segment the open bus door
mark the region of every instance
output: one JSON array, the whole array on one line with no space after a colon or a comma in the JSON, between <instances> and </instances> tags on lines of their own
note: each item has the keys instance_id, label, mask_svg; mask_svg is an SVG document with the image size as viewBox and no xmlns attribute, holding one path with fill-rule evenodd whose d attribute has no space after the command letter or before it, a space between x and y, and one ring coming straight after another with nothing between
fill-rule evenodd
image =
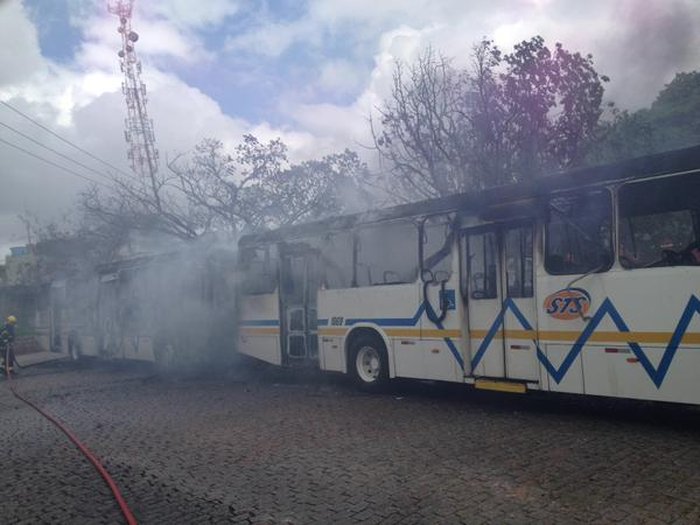
<instances>
[{"instance_id":1,"label":"open bus door","mask_svg":"<svg viewBox=\"0 0 700 525\"><path fill-rule=\"evenodd\" d=\"M318 335L317 298L319 286L318 254L305 246L286 245L282 247L280 255L281 259L280 272L280 308L282 344L282 364L291 365L318 364Z\"/></svg>"},{"instance_id":2,"label":"open bus door","mask_svg":"<svg viewBox=\"0 0 700 525\"><path fill-rule=\"evenodd\" d=\"M491 225L463 231L463 247L467 268L463 268L469 324L472 371L474 376L531 381L539 381L535 320L537 311L534 295L533 242L533 223Z\"/></svg>"}]
</instances>

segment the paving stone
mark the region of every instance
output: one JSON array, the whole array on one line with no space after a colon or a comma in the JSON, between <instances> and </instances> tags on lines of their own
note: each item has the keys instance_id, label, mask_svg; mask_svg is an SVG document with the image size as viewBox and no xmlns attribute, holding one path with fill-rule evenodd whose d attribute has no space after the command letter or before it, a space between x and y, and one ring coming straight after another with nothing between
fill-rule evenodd
<instances>
[{"instance_id":1,"label":"paving stone","mask_svg":"<svg viewBox=\"0 0 700 525\"><path fill-rule=\"evenodd\" d=\"M15 382L18 389L69 426L107 466L140 523L342 524L347 523L696 523L700 517L700 409L684 407L637 405L624 402L548 397L515 397L470 392L461 387L399 383L388 394L362 395L335 378L306 374L302 381L283 371L235 371L233 379L217 377L170 380L157 379L148 368L113 363L88 366L59 361L27 369ZM98 474L60 432L0 385L0 438L5 445L0 481L3 487L2 523L122 523L120 511Z\"/></svg>"}]
</instances>

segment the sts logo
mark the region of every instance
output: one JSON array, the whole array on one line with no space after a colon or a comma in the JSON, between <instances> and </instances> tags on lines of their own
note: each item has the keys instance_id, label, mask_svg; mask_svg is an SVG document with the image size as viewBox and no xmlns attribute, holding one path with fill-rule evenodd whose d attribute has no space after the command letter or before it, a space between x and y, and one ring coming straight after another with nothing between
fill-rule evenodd
<instances>
[{"instance_id":1,"label":"sts logo","mask_svg":"<svg viewBox=\"0 0 700 525\"><path fill-rule=\"evenodd\" d=\"M566 320L570 320L578 318L584 315L589 311L591 303L591 299L588 292L579 288L568 288L556 292L548 296L544 302L544 308L547 314L557 319Z\"/></svg>"}]
</instances>

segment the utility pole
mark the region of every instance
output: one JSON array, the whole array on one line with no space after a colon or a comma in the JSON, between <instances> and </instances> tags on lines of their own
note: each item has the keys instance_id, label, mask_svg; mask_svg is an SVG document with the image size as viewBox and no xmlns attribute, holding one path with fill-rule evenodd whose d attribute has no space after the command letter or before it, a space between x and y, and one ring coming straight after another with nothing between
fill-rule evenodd
<instances>
[{"instance_id":1,"label":"utility pole","mask_svg":"<svg viewBox=\"0 0 700 525\"><path fill-rule=\"evenodd\" d=\"M158 208L161 206L156 175L158 168L159 153L156 149L153 122L148 116L146 87L141 78L142 67L134 47L140 36L132 28L131 23L134 0L110 0L108 4L108 11L119 18L119 25L117 29L121 36L122 46L118 53L121 71L124 75L122 86L127 108L127 117L125 121L125 139L128 145L128 151L127 155L132 169L140 178L143 183L150 185Z\"/></svg>"}]
</instances>

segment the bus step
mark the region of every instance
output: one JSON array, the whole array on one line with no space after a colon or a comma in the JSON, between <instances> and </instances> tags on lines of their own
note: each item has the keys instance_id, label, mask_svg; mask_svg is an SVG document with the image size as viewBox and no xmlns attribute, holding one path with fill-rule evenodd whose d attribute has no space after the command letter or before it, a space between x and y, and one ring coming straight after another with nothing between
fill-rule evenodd
<instances>
[{"instance_id":1,"label":"bus step","mask_svg":"<svg viewBox=\"0 0 700 525\"><path fill-rule=\"evenodd\" d=\"M525 383L507 381L488 379L477 379L473 382L476 389L502 392L524 394L527 390Z\"/></svg>"}]
</instances>

